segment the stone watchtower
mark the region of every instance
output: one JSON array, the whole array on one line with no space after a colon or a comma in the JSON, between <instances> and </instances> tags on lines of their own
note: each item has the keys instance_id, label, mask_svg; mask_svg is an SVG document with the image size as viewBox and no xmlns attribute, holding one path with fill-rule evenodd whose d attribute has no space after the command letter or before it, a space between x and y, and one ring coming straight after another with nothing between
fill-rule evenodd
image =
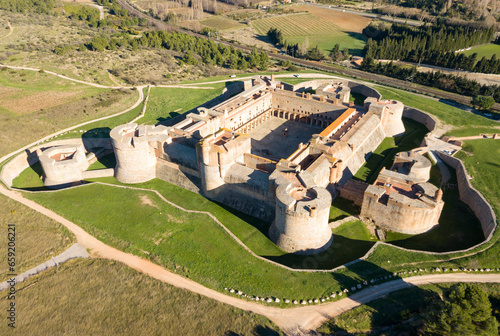
<instances>
[{"instance_id":1,"label":"stone watchtower","mask_svg":"<svg viewBox=\"0 0 500 336\"><path fill-rule=\"evenodd\" d=\"M402 121L404 106L401 102L393 100L379 100L373 97L370 97L364 100L364 108L369 112L371 112L378 116L379 116L382 125L387 137L391 137L403 134L405 131L404 125Z\"/></svg>"},{"instance_id":2,"label":"stone watchtower","mask_svg":"<svg viewBox=\"0 0 500 336\"><path fill-rule=\"evenodd\" d=\"M156 174L156 156L153 147L149 145L147 127L143 125L139 126L135 123L131 123L118 126L111 130L110 135L117 163L115 169L115 178L122 183L141 183L155 178Z\"/></svg>"},{"instance_id":3,"label":"stone watchtower","mask_svg":"<svg viewBox=\"0 0 500 336\"><path fill-rule=\"evenodd\" d=\"M275 219L271 227L269 232L271 240L279 247L283 250L292 253L307 255L314 254L324 251L331 245L333 238L331 229L328 224L330 207L332 200L331 194L324 188L318 186L308 187L294 183L279 183L276 192L276 202Z\"/></svg>"}]
</instances>

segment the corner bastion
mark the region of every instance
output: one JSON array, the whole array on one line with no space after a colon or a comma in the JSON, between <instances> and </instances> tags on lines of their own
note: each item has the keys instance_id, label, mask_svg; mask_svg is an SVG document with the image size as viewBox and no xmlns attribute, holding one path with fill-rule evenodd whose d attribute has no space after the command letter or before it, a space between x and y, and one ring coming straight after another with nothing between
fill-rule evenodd
<instances>
[{"instance_id":1,"label":"corner bastion","mask_svg":"<svg viewBox=\"0 0 500 336\"><path fill-rule=\"evenodd\" d=\"M367 186L364 192L361 210L361 217L384 229L407 234L418 234L428 231L437 225L444 203L442 199L442 190L428 182L430 174L431 164L429 160L415 151L397 153L393 165L390 170L383 168L374 184Z\"/></svg>"},{"instance_id":2,"label":"corner bastion","mask_svg":"<svg viewBox=\"0 0 500 336\"><path fill-rule=\"evenodd\" d=\"M89 167L89 163L87 159L83 145L74 144L76 145L63 145L51 147L42 151L40 148L37 152L40 162L44 172L43 177L44 185L50 188L62 188L70 186L83 180L83 172Z\"/></svg>"},{"instance_id":3,"label":"corner bastion","mask_svg":"<svg viewBox=\"0 0 500 336\"><path fill-rule=\"evenodd\" d=\"M275 219L270 228L269 234L272 241L283 250L287 252L305 255L318 253L327 249L331 244L333 240L332 231L328 224L330 210L332 199L331 194L324 188L315 185L313 177L311 173L305 171L297 174L293 172L276 172L273 175L278 185L276 192L276 196Z\"/></svg>"},{"instance_id":4,"label":"corner bastion","mask_svg":"<svg viewBox=\"0 0 500 336\"><path fill-rule=\"evenodd\" d=\"M122 183L139 183L148 181L156 177L156 158L155 149L158 149L158 141L168 141L168 135L161 133L167 130L166 127L162 127L158 130L153 126L147 126L143 125L139 126L135 123L124 124L111 129L110 135L114 152L116 157L115 178ZM154 135L165 135L158 139Z\"/></svg>"}]
</instances>

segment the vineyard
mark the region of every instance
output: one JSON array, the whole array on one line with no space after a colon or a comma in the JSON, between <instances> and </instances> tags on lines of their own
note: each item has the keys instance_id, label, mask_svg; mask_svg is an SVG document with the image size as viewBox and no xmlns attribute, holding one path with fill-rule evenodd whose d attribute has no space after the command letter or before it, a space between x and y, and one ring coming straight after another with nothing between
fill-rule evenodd
<instances>
[{"instance_id":1,"label":"vineyard","mask_svg":"<svg viewBox=\"0 0 500 336\"><path fill-rule=\"evenodd\" d=\"M266 35L269 28L277 28L281 30L288 43L301 43L307 38L311 47L318 45L323 52L328 53L334 46L337 42L343 48L349 48L352 54L359 54L365 43L365 41L361 34L342 31L338 26L333 23L310 14L292 14L294 15L279 16L252 21L252 25L260 35Z\"/></svg>"}]
</instances>

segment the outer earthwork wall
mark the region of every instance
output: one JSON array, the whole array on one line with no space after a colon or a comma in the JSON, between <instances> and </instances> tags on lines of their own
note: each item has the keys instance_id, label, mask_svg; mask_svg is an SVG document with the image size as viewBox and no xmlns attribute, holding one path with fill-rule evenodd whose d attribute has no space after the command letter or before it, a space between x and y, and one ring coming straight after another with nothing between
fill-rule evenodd
<instances>
[{"instance_id":1,"label":"outer earthwork wall","mask_svg":"<svg viewBox=\"0 0 500 336\"><path fill-rule=\"evenodd\" d=\"M103 147L101 148L111 149L111 138L76 138L74 139L67 139L51 141L50 143L45 143L34 147L16 156L4 166L0 174L0 178L8 187L12 187L13 180L25 169L39 161L38 155L36 154L36 150L39 149L43 150L54 146L65 145L71 145L75 144L79 145L83 144L86 150L88 151L94 148Z\"/></svg>"},{"instance_id":2,"label":"outer earthwork wall","mask_svg":"<svg viewBox=\"0 0 500 336\"><path fill-rule=\"evenodd\" d=\"M470 184L465 167L462 161L458 159L437 151L437 155L446 163L455 169L457 177L460 199L462 201L468 205L473 211L481 223L484 235L486 239L490 239L490 237L493 233L497 225L496 220L496 216L491 206L483 196Z\"/></svg>"}]
</instances>

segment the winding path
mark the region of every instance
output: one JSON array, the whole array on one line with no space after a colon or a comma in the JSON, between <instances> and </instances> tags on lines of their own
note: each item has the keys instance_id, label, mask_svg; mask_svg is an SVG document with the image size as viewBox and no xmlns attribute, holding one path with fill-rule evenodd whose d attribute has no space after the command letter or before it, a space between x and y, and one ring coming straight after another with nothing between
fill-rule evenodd
<instances>
[{"instance_id":1,"label":"winding path","mask_svg":"<svg viewBox=\"0 0 500 336\"><path fill-rule=\"evenodd\" d=\"M449 282L485 282L496 283L500 282L500 274L476 274L456 273L418 276L395 280L365 289L347 298L333 302L316 305L286 309L271 307L240 299L221 293L167 270L160 266L134 255L120 251L103 243L72 222L50 210L28 199L24 198L20 192L9 190L1 185L0 193L37 211L60 223L70 230L77 238L79 244L91 250L91 256L119 261L140 272L179 288L188 290L237 308L266 316L285 332L293 335L297 330L306 331L315 330L324 322L349 310L398 290L426 284Z\"/></svg>"},{"instance_id":2,"label":"winding path","mask_svg":"<svg viewBox=\"0 0 500 336\"><path fill-rule=\"evenodd\" d=\"M344 312L398 290L426 284L449 282L500 282L500 274L478 274L456 273L415 276L391 281L364 289L346 298L334 302L283 309L264 305L244 300L218 292L168 270L147 260L131 254L123 252L105 244L89 234L72 222L37 203L23 197L22 193L8 189L0 185L0 193L37 211L60 223L70 230L77 238L78 243L91 251L92 256L119 261L140 272L179 288L185 289L240 309L263 315L271 320L287 334L295 334L299 331L306 331L314 330L328 320ZM143 87L137 87L139 94L139 98L135 104L126 110L114 115L86 122L63 130L48 136L38 141L38 143L59 134L99 120L110 118L127 112L136 107L144 100ZM111 88L97 84L85 82L47 71L47 72L62 78L97 87ZM36 144L33 143L1 158L0 162ZM310 74L301 76L307 78L336 78L335 76ZM11 68L38 71L37 69L7 66ZM198 84L209 84L234 80L234 79L223 80ZM192 86L182 85L177 87L194 87ZM289 77L289 75L278 75L282 77Z\"/></svg>"},{"instance_id":3,"label":"winding path","mask_svg":"<svg viewBox=\"0 0 500 336\"><path fill-rule=\"evenodd\" d=\"M9 28L9 33L6 35L2 37L1 38L1 39L5 38L9 36L13 33L14 29L9 21L7 21L7 25Z\"/></svg>"}]
</instances>

